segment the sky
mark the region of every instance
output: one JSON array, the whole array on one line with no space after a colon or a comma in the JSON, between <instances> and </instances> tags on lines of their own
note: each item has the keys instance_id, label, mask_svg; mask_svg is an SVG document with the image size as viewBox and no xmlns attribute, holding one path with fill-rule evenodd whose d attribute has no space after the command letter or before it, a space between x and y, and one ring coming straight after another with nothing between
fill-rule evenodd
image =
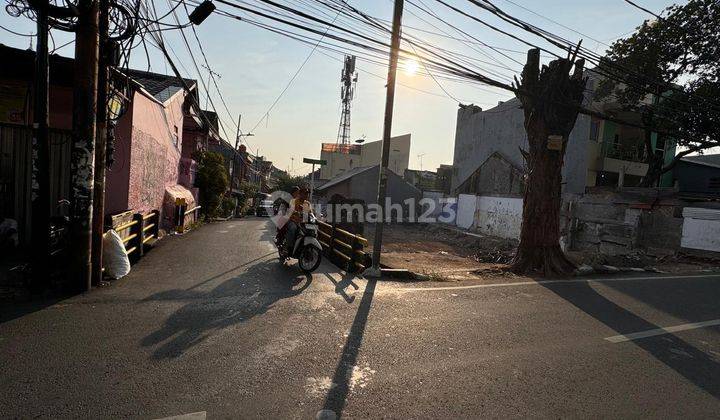
<instances>
[{"instance_id":1,"label":"sky","mask_svg":"<svg viewBox=\"0 0 720 420\"><path fill-rule=\"evenodd\" d=\"M319 158L321 142L336 142L341 108L340 91L341 55L318 49L311 54L313 47L237 20L214 14L196 28L211 69L220 76L217 80L231 115L226 112L216 91L210 84L212 100L227 129L227 138L235 140L235 122L241 113L241 131L255 134L244 139L250 150L274 162L277 167L297 175L309 174L310 166L301 162L303 157ZM408 63L402 62L398 74L392 131L393 135L410 133L412 137L410 168L432 170L443 164L452 164L458 102L475 104L486 110L511 97L510 93L476 83L460 83L407 72ZM508 13L573 41L583 40L583 45L600 53L615 39L626 35L651 16L620 0L493 0L494 4ZM387 67L359 60L357 84L352 109L351 139L380 140L383 128ZM403 19L404 33L415 35L435 45L481 59L480 50L495 57L486 68L507 77L518 74L521 66L491 50L420 31L439 31L420 11L407 2ZM432 0L418 1L431 7L438 16L489 45L510 50L504 53L523 63L527 46L506 36L496 33ZM199 79L178 31L164 31L165 40L175 54L183 76ZM531 35L505 24L464 0L447 0L453 5L539 45L547 45ZM392 20L393 0L347 0L351 5L380 19ZM34 23L24 16L15 18L1 10L0 25L13 31L28 34L35 32ZM31 38L12 34L0 27L0 44L27 49ZM172 72L160 52L150 47L150 71L167 74ZM131 55L131 67L147 70L148 65L144 50L138 47ZM636 0L638 4L657 12L671 4L686 1ZM71 40L69 34L54 30L53 37L57 46ZM160 0L154 2L160 15L169 9L170 0ZM191 32L186 30L199 65L202 59ZM431 22L455 37L462 36L438 21ZM73 56L73 45L57 50L60 55ZM201 78L207 79L208 71L201 67ZM270 108L287 85L287 90L274 106ZM303 0L294 4L304 6L313 0ZM498 68L495 59L511 68ZM183 9L180 21L188 21ZM220 9L236 11L218 3ZM201 85L201 97L206 96ZM165 22L175 23L170 17Z\"/></svg>"}]
</instances>

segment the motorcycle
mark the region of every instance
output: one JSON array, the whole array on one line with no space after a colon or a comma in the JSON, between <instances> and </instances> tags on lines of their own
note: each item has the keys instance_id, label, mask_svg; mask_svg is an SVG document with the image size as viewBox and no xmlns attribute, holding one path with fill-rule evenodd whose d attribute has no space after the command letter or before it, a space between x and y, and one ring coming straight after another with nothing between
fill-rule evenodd
<instances>
[{"instance_id":1,"label":"motorcycle","mask_svg":"<svg viewBox=\"0 0 720 420\"><path fill-rule=\"evenodd\" d=\"M285 243L287 235L283 243L278 244L278 250L281 263L290 258L297 258L299 267L302 271L307 274L311 273L320 265L322 252L322 248L320 243L317 238L318 234L318 225L317 220L314 215L310 215L308 221L298 224L298 229L292 251L291 255L287 255Z\"/></svg>"}]
</instances>

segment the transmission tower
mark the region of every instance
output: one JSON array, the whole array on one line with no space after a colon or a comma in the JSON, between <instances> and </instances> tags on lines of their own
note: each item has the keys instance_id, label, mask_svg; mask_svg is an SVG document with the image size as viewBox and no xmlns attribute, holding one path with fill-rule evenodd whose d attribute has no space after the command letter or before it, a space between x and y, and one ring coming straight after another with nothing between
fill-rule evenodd
<instances>
[{"instance_id":1,"label":"transmission tower","mask_svg":"<svg viewBox=\"0 0 720 420\"><path fill-rule=\"evenodd\" d=\"M342 144L350 144L351 110L351 104L354 94L355 87L358 77L355 67L356 57L352 56L346 55L344 61L344 67L341 74L341 93L342 109L340 123L338 132L337 143Z\"/></svg>"}]
</instances>

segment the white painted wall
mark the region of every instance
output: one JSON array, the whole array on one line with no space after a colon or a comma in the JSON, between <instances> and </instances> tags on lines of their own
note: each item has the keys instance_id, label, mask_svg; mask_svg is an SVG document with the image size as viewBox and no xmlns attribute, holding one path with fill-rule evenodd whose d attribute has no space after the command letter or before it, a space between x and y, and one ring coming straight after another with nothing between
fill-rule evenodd
<instances>
[{"instance_id":1,"label":"white painted wall","mask_svg":"<svg viewBox=\"0 0 720 420\"><path fill-rule=\"evenodd\" d=\"M681 242L681 247L685 248L709 251L720 252L720 210L692 208L685 208L683 211L684 221Z\"/></svg>"},{"instance_id":2,"label":"white painted wall","mask_svg":"<svg viewBox=\"0 0 720 420\"><path fill-rule=\"evenodd\" d=\"M524 126L524 115L518 100L514 98L482 113L479 108L470 106L458 109L453 160L454 170L451 184L453 190L467 180L490 155L497 152L520 168L524 167L525 163L519 148L527 150L529 146ZM590 116L580 115L570 135L563 167L563 191L571 193L584 193L586 185L588 149L590 129Z\"/></svg>"},{"instance_id":3,"label":"white painted wall","mask_svg":"<svg viewBox=\"0 0 720 420\"><path fill-rule=\"evenodd\" d=\"M440 199L440 203L442 206L442 211L437 216L439 222L451 225L455 225L457 216L457 200L454 198L447 198L443 199Z\"/></svg>"},{"instance_id":4,"label":"white painted wall","mask_svg":"<svg viewBox=\"0 0 720 420\"><path fill-rule=\"evenodd\" d=\"M460 194L458 197L457 208L456 225L461 228L468 229L472 227L474 223L476 208L477 210L478 197L474 195L464 194Z\"/></svg>"},{"instance_id":5,"label":"white painted wall","mask_svg":"<svg viewBox=\"0 0 720 420\"><path fill-rule=\"evenodd\" d=\"M356 148L360 154L347 154L336 152L321 151L321 159L326 160L327 164L321 166L320 179L327 180L335 177L354 168L372 166L380 164L382 147L382 140L362 144ZM390 148L388 168L398 175L402 177L409 164L411 141L411 134L396 136L390 139Z\"/></svg>"},{"instance_id":6,"label":"white painted wall","mask_svg":"<svg viewBox=\"0 0 720 420\"><path fill-rule=\"evenodd\" d=\"M521 230L523 203L523 199L519 198L501 197L479 196L474 219L475 227L483 233L498 237L519 239Z\"/></svg>"}]
</instances>

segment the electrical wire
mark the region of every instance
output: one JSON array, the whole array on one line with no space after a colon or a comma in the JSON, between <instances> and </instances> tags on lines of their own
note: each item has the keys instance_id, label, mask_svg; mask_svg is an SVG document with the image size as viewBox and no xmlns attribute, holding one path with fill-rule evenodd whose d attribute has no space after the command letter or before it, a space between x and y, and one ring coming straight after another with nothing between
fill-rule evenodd
<instances>
[{"instance_id":1,"label":"electrical wire","mask_svg":"<svg viewBox=\"0 0 720 420\"><path fill-rule=\"evenodd\" d=\"M13 34L17 36L28 37L33 38L37 35L35 34L27 34L19 32L9 29L4 26L0 25L0 29L2 29L9 33Z\"/></svg>"},{"instance_id":2,"label":"electrical wire","mask_svg":"<svg viewBox=\"0 0 720 420\"><path fill-rule=\"evenodd\" d=\"M276 13L270 13L268 7L263 7L263 11L248 7L248 3L241 4L218 0L221 3L270 21L319 35L323 35L316 48L321 48L321 41L326 37L350 46L363 49L372 54L387 53L388 44L373 37L331 24L332 32L328 29L323 33L312 27L318 24L327 24L327 22L303 12L269 0L260 0L261 3L275 7L280 10ZM466 65L462 65L441 52L411 42L411 46L420 48L426 53L435 58L422 57L427 70L431 69L442 72L437 77L448 77L457 81L478 82L514 92L515 88L510 85L488 77ZM570 41L530 24L521 21L503 12L489 2L469 1L496 15L507 22L524 30L539 36L564 51L576 46ZM494 30L501 32L531 47L538 47L530 42L479 20L475 19ZM599 61L600 56L582 47L577 49L579 57ZM403 50L402 54L416 58L419 54ZM590 110L581 110L587 115L600 115ZM549 50L539 48L561 59L561 56ZM264 26L269 30L273 29L268 24L256 23L260 27ZM474 17L454 7L457 12L472 18ZM339 32L345 33L351 38L338 36ZM287 36L294 36L285 31L277 31ZM618 73L609 73L608 76L618 77ZM247 21L246 19L235 16L238 20ZM345 2L340 2L342 6L347 6ZM447 6L453 8L446 3L438 0ZM288 13L296 16L290 18ZM378 27L370 23L370 27ZM450 53L456 57L458 53ZM602 70L595 69L599 74ZM318 2L327 5L325 1ZM619 71L617 67L612 70Z\"/></svg>"},{"instance_id":3,"label":"electrical wire","mask_svg":"<svg viewBox=\"0 0 720 420\"><path fill-rule=\"evenodd\" d=\"M234 121L234 117L229 108L226 102L221 90L218 85L214 72L213 72L206 55L205 52L194 25L191 28L195 39L197 43L199 48L205 64L208 69L209 74L211 79L220 99L223 106L226 112L232 121ZM183 5L189 18L190 13L184 1L183 0ZM234 122L235 129L239 131L239 126Z\"/></svg>"},{"instance_id":4,"label":"electrical wire","mask_svg":"<svg viewBox=\"0 0 720 420\"><path fill-rule=\"evenodd\" d=\"M304 67L317 49L320 43L325 37L330 29L330 26L328 26L325 32L322 36L320 40L311 50L305 59L300 65L296 71L290 79L284 88L276 98L267 110L250 131L250 133L254 132L263 120L268 117L270 112L277 104L293 83ZM334 23L340 13L338 13L335 18L331 23Z\"/></svg>"},{"instance_id":5,"label":"electrical wire","mask_svg":"<svg viewBox=\"0 0 720 420\"><path fill-rule=\"evenodd\" d=\"M658 14L630 0L623 0L627 3L638 9L647 13L655 17L660 20L664 19Z\"/></svg>"}]
</instances>

